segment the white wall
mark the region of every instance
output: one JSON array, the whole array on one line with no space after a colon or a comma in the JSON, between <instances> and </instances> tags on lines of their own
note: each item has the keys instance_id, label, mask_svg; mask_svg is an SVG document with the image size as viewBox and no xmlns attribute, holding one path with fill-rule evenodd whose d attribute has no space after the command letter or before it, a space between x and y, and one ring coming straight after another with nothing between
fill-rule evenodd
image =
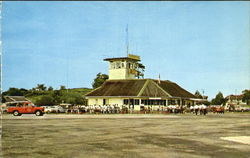
<instances>
[{"instance_id":1,"label":"white wall","mask_svg":"<svg viewBox=\"0 0 250 158\"><path fill-rule=\"evenodd\" d=\"M103 99L106 99L106 104L114 105L113 104L123 105L123 98L88 98L88 105L96 105L94 104L99 105L103 105Z\"/></svg>"}]
</instances>

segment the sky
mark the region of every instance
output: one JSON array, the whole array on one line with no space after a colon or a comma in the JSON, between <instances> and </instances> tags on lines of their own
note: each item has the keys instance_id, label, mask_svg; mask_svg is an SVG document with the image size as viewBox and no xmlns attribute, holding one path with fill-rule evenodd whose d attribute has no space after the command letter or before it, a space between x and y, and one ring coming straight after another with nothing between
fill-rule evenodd
<instances>
[{"instance_id":1,"label":"sky","mask_svg":"<svg viewBox=\"0 0 250 158\"><path fill-rule=\"evenodd\" d=\"M141 62L146 66L145 73L145 78L158 79L159 73L162 80L171 80L192 93L198 90L211 99L220 91L226 96L230 94L240 94L243 89L250 89L250 2L225 2L221 1L215 2L195 2L189 1L183 2L163 1L117 2L113 1L79 2L66 1L60 2L11 2L4 1L2 11L2 68L3 72L2 81L2 88L4 92L11 87L30 89L41 83L57 89L62 85L71 88L91 87L93 80L99 72L108 74L108 63L102 60L105 58L126 56L126 28L128 24L129 53L141 56Z\"/></svg>"}]
</instances>

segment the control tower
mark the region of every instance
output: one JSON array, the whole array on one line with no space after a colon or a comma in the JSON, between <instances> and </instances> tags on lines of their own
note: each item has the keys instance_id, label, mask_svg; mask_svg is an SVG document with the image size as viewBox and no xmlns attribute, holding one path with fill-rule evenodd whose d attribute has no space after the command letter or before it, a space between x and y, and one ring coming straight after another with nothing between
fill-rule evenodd
<instances>
[{"instance_id":1,"label":"control tower","mask_svg":"<svg viewBox=\"0 0 250 158\"><path fill-rule=\"evenodd\" d=\"M143 64L139 63L141 61L139 56L131 54L127 54L129 55L126 57L108 58L104 59L104 61L108 61L109 63L109 78L110 80L119 79L134 79L142 77L143 79L144 74L143 74L145 67Z\"/></svg>"}]
</instances>

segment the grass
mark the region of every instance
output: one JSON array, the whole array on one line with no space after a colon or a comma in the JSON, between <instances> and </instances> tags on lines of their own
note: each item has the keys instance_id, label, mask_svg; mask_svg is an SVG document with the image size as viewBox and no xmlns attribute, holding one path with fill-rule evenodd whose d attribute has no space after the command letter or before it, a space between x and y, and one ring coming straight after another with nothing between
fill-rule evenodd
<instances>
[{"instance_id":1,"label":"grass","mask_svg":"<svg viewBox=\"0 0 250 158\"><path fill-rule=\"evenodd\" d=\"M94 89L86 88L74 88L72 89L68 89L68 92L67 90L63 90L63 93L68 93L66 92L71 93L78 93L82 95L83 95L91 91L92 90ZM34 103L38 102L36 101L40 99L41 99L42 96L51 94L53 91L46 91L42 93L45 93L43 94L41 93L40 95L35 95L27 96L25 97Z\"/></svg>"},{"instance_id":2,"label":"grass","mask_svg":"<svg viewBox=\"0 0 250 158\"><path fill-rule=\"evenodd\" d=\"M250 136L250 128L249 123L250 117L249 113L235 114L229 112L224 115L209 114L208 116L196 116L188 114L182 115L178 115L178 117L160 118L155 118L151 117L145 118L120 118L118 114L116 118L111 119L105 118L98 118L98 115L94 118L62 119L56 119L56 114L54 119L49 115L51 119L3 119L3 127L2 150L4 158L22 157L27 158L38 158L43 157L60 158L103 157L113 158L122 157L126 158L157 157L161 158L164 157L204 157L241 158L249 157L250 146L243 144L228 141L219 139L220 137L231 136Z\"/></svg>"}]
</instances>

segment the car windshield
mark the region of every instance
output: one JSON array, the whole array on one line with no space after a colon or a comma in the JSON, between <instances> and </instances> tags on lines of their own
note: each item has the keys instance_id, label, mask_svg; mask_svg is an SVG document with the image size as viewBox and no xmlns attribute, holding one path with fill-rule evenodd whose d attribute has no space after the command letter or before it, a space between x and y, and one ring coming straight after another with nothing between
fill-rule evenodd
<instances>
[{"instance_id":1,"label":"car windshield","mask_svg":"<svg viewBox=\"0 0 250 158\"><path fill-rule=\"evenodd\" d=\"M36 106L32 103L28 103L27 106Z\"/></svg>"}]
</instances>

